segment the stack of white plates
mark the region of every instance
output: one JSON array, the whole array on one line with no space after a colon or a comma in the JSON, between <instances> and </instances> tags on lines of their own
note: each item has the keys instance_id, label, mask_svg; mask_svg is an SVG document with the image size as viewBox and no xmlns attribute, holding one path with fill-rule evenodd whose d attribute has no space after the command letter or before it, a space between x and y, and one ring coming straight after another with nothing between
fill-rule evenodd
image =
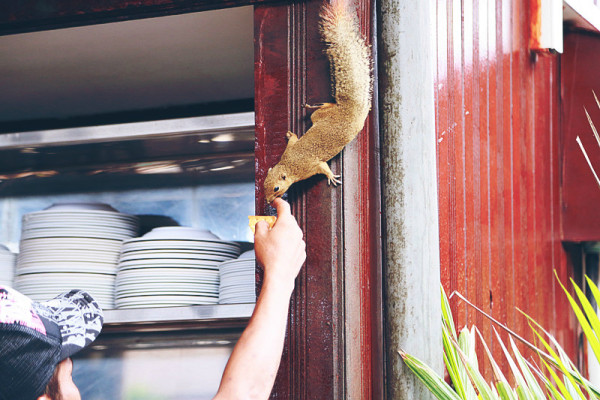
<instances>
[{"instance_id":1,"label":"stack of white plates","mask_svg":"<svg viewBox=\"0 0 600 400\"><path fill-rule=\"evenodd\" d=\"M118 268L115 305L119 308L167 307L217 303L219 294L219 275L218 266L221 262L237 257L240 252L240 246L234 242L223 241L209 231L186 227L162 227L154 229L142 237L128 240L124 242Z\"/></svg>"},{"instance_id":2,"label":"stack of white plates","mask_svg":"<svg viewBox=\"0 0 600 400\"><path fill-rule=\"evenodd\" d=\"M6 246L0 244L0 285L12 287L13 285L14 274L16 259L16 254L12 253Z\"/></svg>"},{"instance_id":3,"label":"stack of white plates","mask_svg":"<svg viewBox=\"0 0 600 400\"><path fill-rule=\"evenodd\" d=\"M246 303L252 303L256 301L255 292L255 258L254 251L249 251L244 253L237 259L224 262L220 264L219 269L220 277L219 304Z\"/></svg>"},{"instance_id":4,"label":"stack of white plates","mask_svg":"<svg viewBox=\"0 0 600 400\"><path fill-rule=\"evenodd\" d=\"M35 300L46 300L71 289L80 289L88 291L103 308L114 308L114 286L122 240L136 236L138 228L138 217L120 213L108 205L97 203L64 203L54 205L43 211L35 212L25 215L22 222L22 233L14 287Z\"/></svg>"}]
</instances>

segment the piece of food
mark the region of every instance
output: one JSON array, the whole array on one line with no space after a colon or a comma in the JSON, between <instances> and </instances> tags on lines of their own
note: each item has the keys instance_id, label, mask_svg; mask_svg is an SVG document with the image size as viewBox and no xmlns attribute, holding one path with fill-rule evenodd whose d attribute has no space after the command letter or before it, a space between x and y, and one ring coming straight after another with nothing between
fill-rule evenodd
<instances>
[{"instance_id":1,"label":"piece of food","mask_svg":"<svg viewBox=\"0 0 600 400\"><path fill-rule=\"evenodd\" d=\"M272 228L277 218L276 216L248 216L250 229L251 229L254 235L255 231L255 226L258 222L262 220L266 221L269 225L269 228Z\"/></svg>"}]
</instances>

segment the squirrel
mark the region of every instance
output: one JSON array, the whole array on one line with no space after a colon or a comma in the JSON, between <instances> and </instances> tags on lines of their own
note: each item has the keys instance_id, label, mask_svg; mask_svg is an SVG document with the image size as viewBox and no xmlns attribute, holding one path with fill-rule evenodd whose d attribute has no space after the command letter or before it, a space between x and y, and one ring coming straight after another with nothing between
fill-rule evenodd
<instances>
[{"instance_id":1,"label":"squirrel","mask_svg":"<svg viewBox=\"0 0 600 400\"><path fill-rule=\"evenodd\" d=\"M316 174L324 174L328 179L328 184L341 184L341 175L334 175L326 162L341 152L343 148L355 138L362 129L371 107L371 97L372 93L370 48L360 33L356 13L349 10L345 0L333 0L331 4L325 4L320 14L320 33L326 45L326 52L332 68L335 103L326 103L315 106L305 106L309 108L316 108L311 117L312 126L300 139L292 132L287 131L288 144L279 162L268 171L264 184L267 202L271 203L275 198L283 195L293 183L306 179Z\"/></svg>"}]
</instances>

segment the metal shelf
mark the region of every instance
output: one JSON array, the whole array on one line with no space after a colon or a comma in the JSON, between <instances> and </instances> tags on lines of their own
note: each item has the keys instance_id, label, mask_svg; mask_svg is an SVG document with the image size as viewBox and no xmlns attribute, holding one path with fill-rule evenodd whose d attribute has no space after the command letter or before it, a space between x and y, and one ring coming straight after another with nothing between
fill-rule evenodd
<instances>
[{"instance_id":1,"label":"metal shelf","mask_svg":"<svg viewBox=\"0 0 600 400\"><path fill-rule=\"evenodd\" d=\"M105 321L103 331L108 332L157 331L166 331L192 329L207 329L242 328L246 325L254 309L255 303L239 304L205 305L183 307L173 307L138 309L113 309L104 311Z\"/></svg>"},{"instance_id":2,"label":"metal shelf","mask_svg":"<svg viewBox=\"0 0 600 400\"><path fill-rule=\"evenodd\" d=\"M178 135L197 135L216 136L212 141L227 141L232 139L227 137L217 137L224 132L237 132L242 135L247 134L254 138L254 113L250 112L238 113L143 122L59 129L0 134L0 150L20 148L73 145L87 143L110 142L126 140L135 140Z\"/></svg>"}]
</instances>

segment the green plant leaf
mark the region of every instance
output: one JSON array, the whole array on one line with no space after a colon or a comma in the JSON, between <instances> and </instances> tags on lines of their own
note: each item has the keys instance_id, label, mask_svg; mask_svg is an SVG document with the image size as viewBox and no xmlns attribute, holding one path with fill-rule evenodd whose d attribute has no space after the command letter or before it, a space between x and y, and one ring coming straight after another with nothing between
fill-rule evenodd
<instances>
[{"instance_id":1,"label":"green plant leaf","mask_svg":"<svg viewBox=\"0 0 600 400\"><path fill-rule=\"evenodd\" d=\"M429 367L425 363L401 350L398 352L407 366L424 384L437 399L444 400L462 400L451 387Z\"/></svg>"},{"instance_id":2,"label":"green plant leaf","mask_svg":"<svg viewBox=\"0 0 600 400\"><path fill-rule=\"evenodd\" d=\"M571 282L575 291L579 301L585 313L586 321L588 321L591 327L590 331L584 331L586 338L592 349L597 359L600 359L600 342L598 339L598 334L600 334L600 321L593 307L588 300L586 296L580 288L575 283L571 278ZM567 290L564 287L563 285L563 290Z\"/></svg>"},{"instance_id":3,"label":"green plant leaf","mask_svg":"<svg viewBox=\"0 0 600 400\"><path fill-rule=\"evenodd\" d=\"M549 365L546 361L542 359L543 364L545 365L546 369L550 374L556 384L557 387L560 392L565 399L569 399L569 400L573 399L564 384L558 376Z\"/></svg>"},{"instance_id":4,"label":"green plant leaf","mask_svg":"<svg viewBox=\"0 0 600 400\"><path fill-rule=\"evenodd\" d=\"M592 328L583 312L573 297L569 293L558 277L558 276L555 270L555 274L559 283L567 297L576 316L580 324L583 331L588 338L595 338ZM590 344L596 356L596 358L600 359L600 344L597 339L590 341Z\"/></svg>"},{"instance_id":5,"label":"green plant leaf","mask_svg":"<svg viewBox=\"0 0 600 400\"><path fill-rule=\"evenodd\" d=\"M534 396L529 389L526 381L509 352L497 331L494 327L493 329L494 332L503 351L505 358L508 362L511 369L512 373L515 378L518 387L522 394L518 397L527 400L535 400Z\"/></svg>"},{"instance_id":6,"label":"green plant leaf","mask_svg":"<svg viewBox=\"0 0 600 400\"><path fill-rule=\"evenodd\" d=\"M449 303L448 298L442 286L441 288L441 298L442 320L443 324L447 327L449 332L451 332L453 338L456 339L457 337L455 331L455 325L453 320L452 313Z\"/></svg>"},{"instance_id":7,"label":"green plant leaf","mask_svg":"<svg viewBox=\"0 0 600 400\"><path fill-rule=\"evenodd\" d=\"M499 381L496 384L496 388L498 392L500 399L505 400L519 400L517 395L510 386L507 382Z\"/></svg>"},{"instance_id":8,"label":"green plant leaf","mask_svg":"<svg viewBox=\"0 0 600 400\"><path fill-rule=\"evenodd\" d=\"M530 366L520 352L517 347L512 337L510 337L510 342L513 353L518 364L521 370L529 388L534 398L538 399L542 399L546 398L543 390L538 383Z\"/></svg>"},{"instance_id":9,"label":"green plant leaf","mask_svg":"<svg viewBox=\"0 0 600 400\"><path fill-rule=\"evenodd\" d=\"M538 331L531 325L530 326L534 333L542 343L546 349L552 357L554 361L555 366L561 371L566 379L570 382L580 399L585 399L585 397L579 388L574 379L573 372L565 364L559 355L554 351L550 345ZM570 386L569 388L561 382L560 386L557 384L562 393L563 392L562 388L568 392L569 392ZM554 379L555 373L548 365L544 359L543 361L547 368L552 374ZM569 398L574 398L572 397L566 397Z\"/></svg>"},{"instance_id":10,"label":"green plant leaf","mask_svg":"<svg viewBox=\"0 0 600 400\"><path fill-rule=\"evenodd\" d=\"M534 333L541 341L545 348L549 349L550 354L544 352L539 350L538 354L542 360L547 362L555 368L568 375L573 379L591 392L595 398L600 398L600 390L594 386L591 382L586 379L578 372L576 368L568 358L565 352L566 363L573 367L570 369L565 369L561 368L561 364L565 364L553 349L549 345L533 327L532 324L540 330L556 344L558 349L564 353L564 351L550 333L549 333L531 317L521 310L518 310L528 319L531 328Z\"/></svg>"},{"instance_id":11,"label":"green plant leaf","mask_svg":"<svg viewBox=\"0 0 600 400\"><path fill-rule=\"evenodd\" d=\"M485 380L479 371L479 364L472 364L464 353L463 353L458 344L455 340L451 340L451 343L454 347L461 361L465 367L469 378L471 382L479 394L479 398L486 400L493 400L498 398L498 396L493 389L493 386L489 385Z\"/></svg>"}]
</instances>

